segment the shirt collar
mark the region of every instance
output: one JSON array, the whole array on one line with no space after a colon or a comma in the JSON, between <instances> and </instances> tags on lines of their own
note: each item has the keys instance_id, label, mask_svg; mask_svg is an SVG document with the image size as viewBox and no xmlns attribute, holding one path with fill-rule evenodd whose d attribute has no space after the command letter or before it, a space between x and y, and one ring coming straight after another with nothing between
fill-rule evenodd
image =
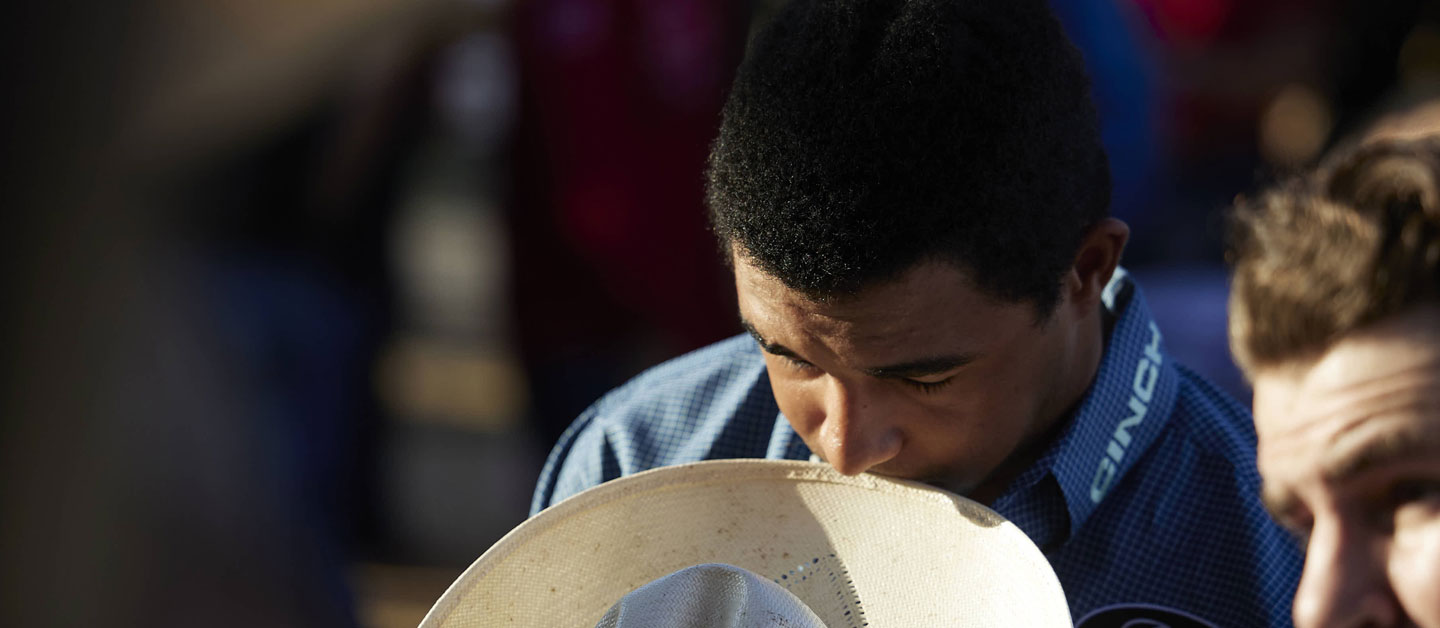
<instances>
[{"instance_id":1,"label":"shirt collar","mask_svg":"<svg viewBox=\"0 0 1440 628\"><path fill-rule=\"evenodd\" d=\"M1037 463L1035 471L1048 471L1057 479L1069 516L1069 532L1072 536L1135 465L1162 431L1177 398L1179 374L1164 349L1163 338L1140 289L1122 269L1117 269L1102 298L1116 319L1093 383L1065 429Z\"/></svg>"}]
</instances>

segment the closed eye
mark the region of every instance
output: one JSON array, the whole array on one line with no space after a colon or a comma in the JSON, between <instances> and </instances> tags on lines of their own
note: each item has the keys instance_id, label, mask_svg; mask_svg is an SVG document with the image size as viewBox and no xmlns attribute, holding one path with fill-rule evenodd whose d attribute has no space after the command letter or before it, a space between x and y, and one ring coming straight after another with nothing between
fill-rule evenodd
<instances>
[{"instance_id":1,"label":"closed eye","mask_svg":"<svg viewBox=\"0 0 1440 628\"><path fill-rule=\"evenodd\" d=\"M1411 480L1398 483L1392 490L1392 500L1397 504L1401 504L1425 500L1435 500L1440 499L1440 482L1429 480Z\"/></svg>"},{"instance_id":2,"label":"closed eye","mask_svg":"<svg viewBox=\"0 0 1440 628\"><path fill-rule=\"evenodd\" d=\"M932 382L906 378L898 380L909 386L927 394L933 393L946 387L954 381L954 377L952 376L941 380Z\"/></svg>"},{"instance_id":3,"label":"closed eye","mask_svg":"<svg viewBox=\"0 0 1440 628\"><path fill-rule=\"evenodd\" d=\"M789 366L798 370L809 370L818 368L813 365L813 364L792 355L779 354L775 354L785 362Z\"/></svg>"}]
</instances>

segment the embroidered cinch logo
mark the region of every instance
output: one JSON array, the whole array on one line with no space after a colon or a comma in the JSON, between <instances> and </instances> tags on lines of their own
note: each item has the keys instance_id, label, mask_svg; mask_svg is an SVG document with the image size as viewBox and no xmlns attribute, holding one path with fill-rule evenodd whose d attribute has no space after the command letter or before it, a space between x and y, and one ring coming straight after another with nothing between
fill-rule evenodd
<instances>
[{"instance_id":1,"label":"embroidered cinch logo","mask_svg":"<svg viewBox=\"0 0 1440 628\"><path fill-rule=\"evenodd\" d=\"M1131 430L1143 422L1147 414L1158 380L1162 357L1159 351L1161 335L1157 325L1152 320L1149 325L1152 336L1136 365L1128 407L1130 414L1119 422L1112 435L1104 456L1099 460L1098 467L1090 488L1090 497L1093 503L1099 503L1107 493L1118 471L1118 467L1133 439Z\"/></svg>"}]
</instances>

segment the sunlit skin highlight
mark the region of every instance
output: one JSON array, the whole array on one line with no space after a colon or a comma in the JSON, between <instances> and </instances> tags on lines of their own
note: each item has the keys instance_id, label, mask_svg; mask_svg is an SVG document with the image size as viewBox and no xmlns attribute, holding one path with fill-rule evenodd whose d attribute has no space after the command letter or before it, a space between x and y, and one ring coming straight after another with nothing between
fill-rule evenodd
<instances>
[{"instance_id":1,"label":"sunlit skin highlight","mask_svg":"<svg viewBox=\"0 0 1440 628\"><path fill-rule=\"evenodd\" d=\"M1320 356L1258 370L1255 374L1255 412L1259 443L1259 466L1265 481L1264 497L1268 510L1307 544L1306 563L1295 601L1294 618L1298 628L1330 626L1419 626L1440 628L1440 305L1426 305L1350 334Z\"/></svg>"},{"instance_id":2,"label":"sunlit skin highlight","mask_svg":"<svg viewBox=\"0 0 1440 628\"><path fill-rule=\"evenodd\" d=\"M817 300L790 289L736 253L733 258L741 320L763 350L777 405L810 449L843 474L871 472L928 482L988 503L1037 455L1061 419L1066 418L1093 381L1103 349L1102 289L1114 270L1129 230L1120 221L1108 220L1087 236L1074 268L1062 278L1060 303L1050 317L1039 321L1034 304L999 301L978 288L964 270L943 262L923 262L893 281L878 283L851 296Z\"/></svg>"}]
</instances>

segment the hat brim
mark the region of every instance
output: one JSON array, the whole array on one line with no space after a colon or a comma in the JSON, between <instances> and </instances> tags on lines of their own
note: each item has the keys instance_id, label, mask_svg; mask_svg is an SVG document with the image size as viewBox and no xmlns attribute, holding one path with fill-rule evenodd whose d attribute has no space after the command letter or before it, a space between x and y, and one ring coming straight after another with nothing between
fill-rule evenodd
<instances>
[{"instance_id":1,"label":"hat brim","mask_svg":"<svg viewBox=\"0 0 1440 628\"><path fill-rule=\"evenodd\" d=\"M871 475L842 476L827 465L797 461L723 460L654 469L608 482L567 499L527 520L490 548L453 583L422 621L421 628L540 627L592 626L621 597L642 585L683 568L702 563L723 563L742 567L787 586L830 626L1071 626L1061 586L1044 556L1018 528L981 504L923 484Z\"/></svg>"}]
</instances>

